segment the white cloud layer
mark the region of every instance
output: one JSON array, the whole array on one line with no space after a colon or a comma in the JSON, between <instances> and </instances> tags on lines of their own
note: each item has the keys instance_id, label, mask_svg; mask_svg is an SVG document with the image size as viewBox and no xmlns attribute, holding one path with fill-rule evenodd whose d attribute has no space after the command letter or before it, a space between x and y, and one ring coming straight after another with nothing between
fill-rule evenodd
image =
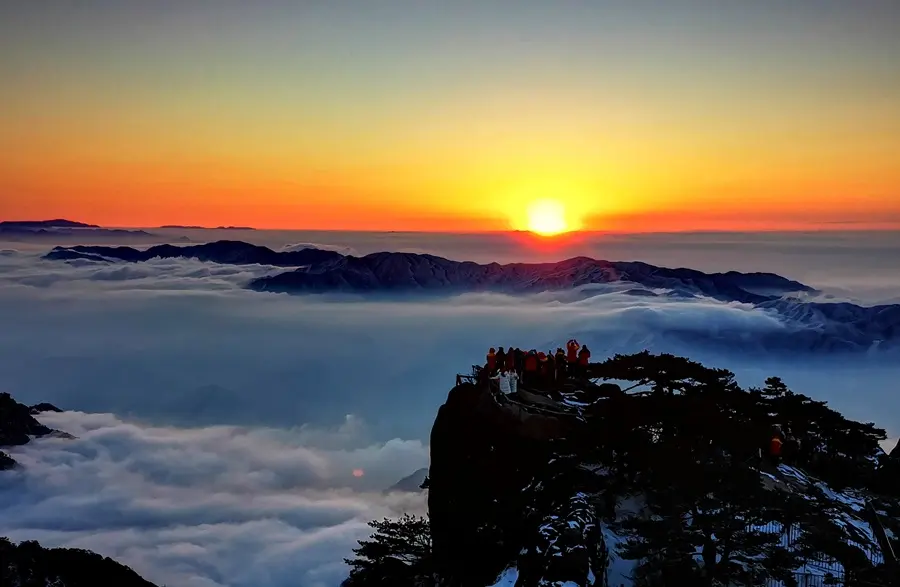
<instances>
[{"instance_id":1,"label":"white cloud layer","mask_svg":"<svg viewBox=\"0 0 900 587\"><path fill-rule=\"evenodd\" d=\"M367 521L373 517L394 516L401 512L424 513L424 496L399 492L384 496L382 491L413 470L427 465L427 448L419 441L392 440L385 443L360 445L364 425L352 416L338 429L246 429L224 426L190 429L144 426L124 421L110 414L66 413L41 415L42 423L74 433L78 439L43 439L10 451L25 469L0 476L0 534L19 539L37 539L46 545L86 548L114 557L156 583L192 587L251 587L291 585L335 587L347 574L340 557L348 555L358 539L368 535ZM353 477L352 470L361 468L366 475Z\"/></svg>"},{"instance_id":2,"label":"white cloud layer","mask_svg":"<svg viewBox=\"0 0 900 587\"><path fill-rule=\"evenodd\" d=\"M630 296L616 284L524 297L476 293L440 300L372 303L357 295L293 297L245 291L242 286L252 278L281 271L274 267L214 265L190 260L159 260L138 264L40 262L34 250L0 255L0 389L29 404L45 400L78 412L42 415L47 424L80 436L76 441L46 439L14 451L27 472L0 477L0 531L17 540L36 538L48 544L86 547L119 559L160 584L264 587L338 585L355 539L368 534L364 521L402 510L421 511L421 499L383 497L380 491L427 463L427 440L433 418L457 374L482 359L487 346L555 347L574 335L591 346L594 356L648 349L678 353L735 371L743 385L759 385L767 376L781 375L792 388L824 400L851 418L876 421L895 438L900 434L900 396L893 392L900 372L896 356L803 357L773 354L754 356L715 342L785 332L779 317L744 305ZM851 296L878 283L884 293L896 285L879 272L883 260L868 258L887 247L881 242L863 244L851 255L852 242L822 244L823 255L804 244L789 263L817 267L818 275ZM716 248L699 237L670 245L647 237L636 246L622 237L596 256L717 270ZM442 236L413 243L413 236L397 234L393 240L347 241L359 253L414 247L454 258L511 254L481 249L492 241L454 241ZM741 270L774 270L796 279L804 276L763 264L768 245L720 243ZM853 276L838 270L829 278L823 254L838 259L857 259ZM287 234L274 248L301 241L336 246L320 234ZM640 249L682 253L671 262L625 253ZM700 336L709 343L701 347L684 342ZM357 467L367 473L359 479L351 474Z\"/></svg>"}]
</instances>

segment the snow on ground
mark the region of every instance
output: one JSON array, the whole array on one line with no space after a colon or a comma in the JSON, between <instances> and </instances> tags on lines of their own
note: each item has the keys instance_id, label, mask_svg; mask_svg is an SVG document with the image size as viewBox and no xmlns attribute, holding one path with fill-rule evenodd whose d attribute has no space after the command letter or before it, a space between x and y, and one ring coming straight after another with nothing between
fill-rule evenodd
<instances>
[{"instance_id":1,"label":"snow on ground","mask_svg":"<svg viewBox=\"0 0 900 587\"><path fill-rule=\"evenodd\" d=\"M517 567L511 567L504 570L495 584L488 587L515 587L519 575Z\"/></svg>"},{"instance_id":2,"label":"snow on ground","mask_svg":"<svg viewBox=\"0 0 900 587\"><path fill-rule=\"evenodd\" d=\"M636 565L636 561L624 559L618 554L620 547L625 542L625 538L617 534L604 523L602 529L608 551L609 561L607 569L607 582L610 587L619 587L623 585L629 587L632 585L632 575Z\"/></svg>"},{"instance_id":3,"label":"snow on ground","mask_svg":"<svg viewBox=\"0 0 900 587\"><path fill-rule=\"evenodd\" d=\"M778 476L761 470L762 475L777 483L786 490L793 489L811 499L826 499L835 511L832 520L847 531L852 543L866 551L876 564L883 560L872 528L863 516L866 505L864 498L852 491L840 492L792 467L783 464L778 467ZM601 527L608 551L609 561L606 572L609 587L632 587L632 577L637 561L623 559L618 553L626 540L605 523ZM830 574L838 576L843 572L839 563L828 561L808 561L794 571L798 573L821 577ZM644 508L641 496L632 496L621 501L617 506L617 520L638 513ZM554 526L559 523L559 515L550 515L541 529L550 541L550 550L554 549L557 530ZM753 528L782 535L782 546L790 547L790 529L777 523ZM518 569L509 567L500 577L497 583L490 587L514 587L518 579ZM573 498L573 509L567 521L569 526L578 527L585 522L579 515L578 502L586 496L577 493ZM600 472L603 468L598 465L584 464L583 468ZM567 587L574 584L570 582L556 585L558 587ZM595 579L592 573L589 578L592 585ZM772 587L782 587L776 581ZM811 491L814 495L805 495Z\"/></svg>"}]
</instances>

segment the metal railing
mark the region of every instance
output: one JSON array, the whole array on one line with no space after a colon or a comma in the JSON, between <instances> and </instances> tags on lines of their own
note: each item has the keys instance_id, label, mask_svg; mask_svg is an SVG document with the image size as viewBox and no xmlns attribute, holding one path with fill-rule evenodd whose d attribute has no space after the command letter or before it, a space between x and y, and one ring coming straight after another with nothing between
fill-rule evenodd
<instances>
[{"instance_id":1,"label":"metal railing","mask_svg":"<svg viewBox=\"0 0 900 587\"><path fill-rule=\"evenodd\" d=\"M756 525L748 526L747 530L754 530L769 534L780 534L782 538L781 545L785 547L789 547L794 545L799 541L802 531L799 525L791 524L786 527L778 521L773 521L763 525ZM873 546L861 544L855 541L850 541L850 545L862 551L873 566L876 566L885 562L884 556L880 549ZM823 556L823 557L810 560L820 567L830 570L832 568L839 569L843 568L838 562Z\"/></svg>"},{"instance_id":2,"label":"metal railing","mask_svg":"<svg viewBox=\"0 0 900 587\"><path fill-rule=\"evenodd\" d=\"M825 575L820 575L809 573L794 573L794 579L796 580L798 587L838 587L843 585L843 580L836 577L830 578ZM768 578L765 583L765 587L785 587L785 583L779 580L772 578Z\"/></svg>"}]
</instances>

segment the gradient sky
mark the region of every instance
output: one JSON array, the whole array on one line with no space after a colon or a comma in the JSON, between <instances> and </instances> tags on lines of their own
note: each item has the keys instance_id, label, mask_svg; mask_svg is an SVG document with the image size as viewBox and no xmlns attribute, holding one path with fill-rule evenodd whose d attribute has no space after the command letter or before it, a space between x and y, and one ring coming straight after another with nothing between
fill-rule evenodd
<instances>
[{"instance_id":1,"label":"gradient sky","mask_svg":"<svg viewBox=\"0 0 900 587\"><path fill-rule=\"evenodd\" d=\"M535 198L558 198L584 228L602 230L746 229L900 227L900 3L887 0L652 2L641 1L342 0L5 0L0 11L0 219L63 217L118 226L242 224L260 227L396 230L487 230L519 227L524 204Z\"/></svg>"}]
</instances>

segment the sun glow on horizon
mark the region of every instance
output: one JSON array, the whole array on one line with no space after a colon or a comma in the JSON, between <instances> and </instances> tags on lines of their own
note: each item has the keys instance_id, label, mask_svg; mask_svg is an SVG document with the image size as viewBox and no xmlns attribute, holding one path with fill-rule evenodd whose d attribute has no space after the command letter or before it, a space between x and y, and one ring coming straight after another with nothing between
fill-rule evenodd
<instances>
[{"instance_id":1,"label":"sun glow on horizon","mask_svg":"<svg viewBox=\"0 0 900 587\"><path fill-rule=\"evenodd\" d=\"M527 208L527 227L530 232L543 236L553 236L574 230L574 227L567 221L565 208L563 204L557 200L547 199L533 201Z\"/></svg>"}]
</instances>

